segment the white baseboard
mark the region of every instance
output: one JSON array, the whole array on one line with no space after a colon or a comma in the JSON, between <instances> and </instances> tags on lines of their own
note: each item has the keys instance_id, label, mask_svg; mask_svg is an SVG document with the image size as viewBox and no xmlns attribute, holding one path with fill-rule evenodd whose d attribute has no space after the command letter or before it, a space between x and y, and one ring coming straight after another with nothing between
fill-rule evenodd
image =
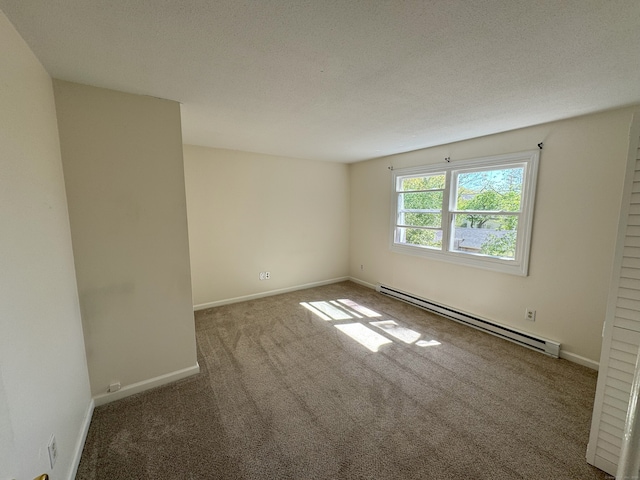
<instances>
[{"instance_id":1,"label":"white baseboard","mask_svg":"<svg viewBox=\"0 0 640 480\"><path fill-rule=\"evenodd\" d=\"M200 372L200 368L198 362L196 365L180 370L122 387L121 389L115 392L100 394L93 397L96 406L100 406L150 389L182 379Z\"/></svg>"},{"instance_id":2,"label":"white baseboard","mask_svg":"<svg viewBox=\"0 0 640 480\"><path fill-rule=\"evenodd\" d=\"M377 290L377 285L366 282L355 277L349 277L349 280L360 285L367 287L371 289Z\"/></svg>"},{"instance_id":3,"label":"white baseboard","mask_svg":"<svg viewBox=\"0 0 640 480\"><path fill-rule=\"evenodd\" d=\"M88 433L92 418L95 407L95 403L93 399L91 399L84 417L79 436L76 443L75 452L72 463L69 477L69 480L75 479L81 458Z\"/></svg>"},{"instance_id":4,"label":"white baseboard","mask_svg":"<svg viewBox=\"0 0 640 480\"><path fill-rule=\"evenodd\" d=\"M573 353L565 351L561 349L559 357L592 369L598 371L599 369L599 362L597 362L592 360Z\"/></svg>"},{"instance_id":5,"label":"white baseboard","mask_svg":"<svg viewBox=\"0 0 640 480\"><path fill-rule=\"evenodd\" d=\"M579 355L569 352L560 349L559 357L578 364L592 369L598 371L599 369L599 363L597 362ZM355 277L349 277L349 280L353 282L372 289L376 290L378 289L378 285L371 284Z\"/></svg>"},{"instance_id":6,"label":"white baseboard","mask_svg":"<svg viewBox=\"0 0 640 480\"><path fill-rule=\"evenodd\" d=\"M346 281L352 279L346 276L337 278L290 287L279 289L253 294L216 301L207 303L194 305L194 311L197 311L215 307L257 299L290 292L300 290Z\"/></svg>"}]
</instances>

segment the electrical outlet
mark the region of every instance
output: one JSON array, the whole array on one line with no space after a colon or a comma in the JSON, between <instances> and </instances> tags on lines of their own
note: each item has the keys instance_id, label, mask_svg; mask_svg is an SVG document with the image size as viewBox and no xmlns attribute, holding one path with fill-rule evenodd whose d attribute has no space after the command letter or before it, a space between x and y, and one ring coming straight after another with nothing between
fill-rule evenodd
<instances>
[{"instance_id":1,"label":"electrical outlet","mask_svg":"<svg viewBox=\"0 0 640 480\"><path fill-rule=\"evenodd\" d=\"M535 321L536 315L536 310L530 309L526 309L525 312L525 320L530 321Z\"/></svg>"},{"instance_id":2,"label":"electrical outlet","mask_svg":"<svg viewBox=\"0 0 640 480\"><path fill-rule=\"evenodd\" d=\"M48 450L50 462L50 467L53 469L57 459L58 453L56 440L54 435L51 435L51 437L48 444Z\"/></svg>"},{"instance_id":3,"label":"electrical outlet","mask_svg":"<svg viewBox=\"0 0 640 480\"><path fill-rule=\"evenodd\" d=\"M270 272L266 271L268 272L265 272L265 279L268 280L272 277L270 277Z\"/></svg>"}]
</instances>

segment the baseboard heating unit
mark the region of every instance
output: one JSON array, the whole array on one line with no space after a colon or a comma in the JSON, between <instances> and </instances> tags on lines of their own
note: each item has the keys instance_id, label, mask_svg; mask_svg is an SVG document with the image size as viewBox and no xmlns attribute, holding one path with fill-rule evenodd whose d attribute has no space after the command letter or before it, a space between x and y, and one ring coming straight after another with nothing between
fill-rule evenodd
<instances>
[{"instance_id":1,"label":"baseboard heating unit","mask_svg":"<svg viewBox=\"0 0 640 480\"><path fill-rule=\"evenodd\" d=\"M447 306L383 285L378 285L376 290L381 293L388 296L405 302L475 328L500 337L513 342L557 358L560 353L560 345L559 343L492 322L488 320L459 311Z\"/></svg>"}]
</instances>

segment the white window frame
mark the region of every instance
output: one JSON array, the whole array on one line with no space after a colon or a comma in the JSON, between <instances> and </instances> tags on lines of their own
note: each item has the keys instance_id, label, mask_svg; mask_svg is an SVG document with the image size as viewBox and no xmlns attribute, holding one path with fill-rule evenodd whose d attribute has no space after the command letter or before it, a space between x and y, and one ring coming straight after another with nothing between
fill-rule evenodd
<instances>
[{"instance_id":1,"label":"white window frame","mask_svg":"<svg viewBox=\"0 0 640 480\"><path fill-rule=\"evenodd\" d=\"M528 271L537 177L540 150L528 151L473 159L392 170L392 209L390 247L393 252L423 257L515 275L528 276ZM475 253L470 253L453 250L452 226L455 212L457 186L456 181L457 175L471 171L493 170L511 166L524 166L521 202L516 239L516 254L513 260ZM398 187L400 178L421 175L445 174L445 185L442 210L442 249L404 244L396 241L399 193ZM500 213L498 212L481 212L485 213Z\"/></svg>"}]
</instances>

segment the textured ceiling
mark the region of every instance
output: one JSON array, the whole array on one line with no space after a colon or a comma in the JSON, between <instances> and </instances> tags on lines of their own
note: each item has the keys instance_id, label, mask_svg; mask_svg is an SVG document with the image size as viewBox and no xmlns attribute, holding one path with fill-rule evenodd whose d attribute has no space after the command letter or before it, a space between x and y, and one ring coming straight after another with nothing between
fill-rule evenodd
<instances>
[{"instance_id":1,"label":"textured ceiling","mask_svg":"<svg viewBox=\"0 0 640 480\"><path fill-rule=\"evenodd\" d=\"M493 1L271 0L0 0L0 7L54 78L181 101L184 143L312 159L351 162L431 146L640 102L640 0L497 0Z\"/></svg>"}]
</instances>

